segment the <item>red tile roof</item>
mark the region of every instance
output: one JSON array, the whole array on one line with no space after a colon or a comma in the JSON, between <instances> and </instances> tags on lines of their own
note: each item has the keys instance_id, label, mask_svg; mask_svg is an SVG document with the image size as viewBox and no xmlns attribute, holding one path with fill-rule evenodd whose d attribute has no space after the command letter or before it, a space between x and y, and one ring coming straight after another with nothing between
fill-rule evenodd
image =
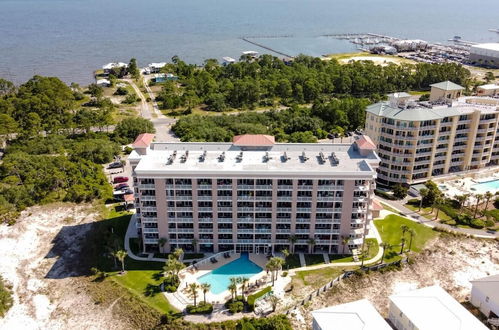
<instances>
[{"instance_id":1,"label":"red tile roof","mask_svg":"<svg viewBox=\"0 0 499 330\"><path fill-rule=\"evenodd\" d=\"M364 149L369 149L374 150L376 149L376 145L375 144L368 136L364 135L362 135L355 141L359 148Z\"/></svg>"},{"instance_id":2,"label":"red tile roof","mask_svg":"<svg viewBox=\"0 0 499 330\"><path fill-rule=\"evenodd\" d=\"M135 141L134 141L132 146L135 148L147 148L151 143L155 136L154 134L147 133L143 133L138 136Z\"/></svg>"},{"instance_id":3,"label":"red tile roof","mask_svg":"<svg viewBox=\"0 0 499 330\"><path fill-rule=\"evenodd\" d=\"M123 196L125 197L124 198L125 202L134 202L134 195L132 194L127 194Z\"/></svg>"},{"instance_id":4,"label":"red tile roof","mask_svg":"<svg viewBox=\"0 0 499 330\"><path fill-rule=\"evenodd\" d=\"M239 146L270 146L274 144L275 144L275 139L273 136L260 134L257 135L246 134L242 135L234 136L233 140L233 144Z\"/></svg>"}]
</instances>

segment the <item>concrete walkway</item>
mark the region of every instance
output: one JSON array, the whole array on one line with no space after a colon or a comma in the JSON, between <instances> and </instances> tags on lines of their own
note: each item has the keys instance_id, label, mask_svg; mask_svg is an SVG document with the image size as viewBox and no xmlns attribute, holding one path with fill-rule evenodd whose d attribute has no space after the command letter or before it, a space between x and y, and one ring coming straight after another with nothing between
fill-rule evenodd
<instances>
[{"instance_id":1,"label":"concrete walkway","mask_svg":"<svg viewBox=\"0 0 499 330\"><path fill-rule=\"evenodd\" d=\"M499 237L499 231L494 234L486 233L485 231L477 229L465 228L456 227L445 224L440 223L437 221L428 219L418 213L407 208L403 205L404 201L393 201L389 200L376 196L375 199L381 202L386 204L400 212L404 216L412 221L417 222L431 228L440 228L462 234L470 235L477 238L484 238L493 239Z\"/></svg>"},{"instance_id":2,"label":"concrete walkway","mask_svg":"<svg viewBox=\"0 0 499 330\"><path fill-rule=\"evenodd\" d=\"M306 266L306 264L305 260L304 255L303 253L299 253L299 256L300 264L302 268Z\"/></svg>"},{"instance_id":3,"label":"concrete walkway","mask_svg":"<svg viewBox=\"0 0 499 330\"><path fill-rule=\"evenodd\" d=\"M142 257L135 255L132 251L130 247L130 238L135 238L139 236L137 236L136 223L136 214L133 214L129 223L124 239L124 248L130 258L141 261L147 261L166 262L166 258L155 258L148 255L148 257Z\"/></svg>"}]
</instances>

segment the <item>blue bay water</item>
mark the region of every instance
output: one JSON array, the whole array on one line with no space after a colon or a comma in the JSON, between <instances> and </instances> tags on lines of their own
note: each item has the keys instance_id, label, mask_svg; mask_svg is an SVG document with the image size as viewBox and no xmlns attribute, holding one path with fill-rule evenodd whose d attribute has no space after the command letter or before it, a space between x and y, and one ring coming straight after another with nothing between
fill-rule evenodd
<instances>
[{"instance_id":1,"label":"blue bay water","mask_svg":"<svg viewBox=\"0 0 499 330\"><path fill-rule=\"evenodd\" d=\"M424 0L418 1L396 0L207 0L35 0L0 0L0 76L21 83L34 74L58 76L66 82L89 83L92 79L92 71L111 61L126 61L135 56L141 65L156 61L168 60L174 55L178 55L187 62L202 63L205 58L238 57L243 50L266 51L241 40L241 36L278 35L293 35L293 38L261 39L257 40L290 55L302 53L318 56L323 54L356 50L350 43L319 36L330 33L371 32L409 38L418 38L436 42L444 42L455 35L460 35L463 39L484 42L499 41L499 35L486 31L490 28L499 28L499 0L468 1L460 0Z\"/></svg>"}]
</instances>

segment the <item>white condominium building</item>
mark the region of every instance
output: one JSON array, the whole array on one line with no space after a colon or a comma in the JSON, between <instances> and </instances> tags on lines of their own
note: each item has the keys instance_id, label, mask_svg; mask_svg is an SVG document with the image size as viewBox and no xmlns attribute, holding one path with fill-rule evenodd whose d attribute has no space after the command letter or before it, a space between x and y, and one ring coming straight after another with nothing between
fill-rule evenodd
<instances>
[{"instance_id":1,"label":"white condominium building","mask_svg":"<svg viewBox=\"0 0 499 330\"><path fill-rule=\"evenodd\" d=\"M367 107L365 132L376 143L378 154L381 160L378 171L378 182L389 185L397 183L411 184L426 181L435 176L456 172L481 168L499 164L499 136L498 132L499 110L499 98L487 97L461 97L464 88L451 82L444 82L432 85L429 102L418 102L410 101L410 95L406 93L397 93L389 95L389 101L376 103Z\"/></svg>"},{"instance_id":2,"label":"white condominium building","mask_svg":"<svg viewBox=\"0 0 499 330\"><path fill-rule=\"evenodd\" d=\"M232 143L152 143L153 135L143 134L134 142L134 149L129 158L133 171L138 232L142 236L143 250L168 252L177 247L190 251L217 252L228 250L268 253L286 248L293 251L339 253L361 246L364 235L372 218L371 205L375 184L376 170L379 160L375 152L375 146L368 137L361 137L352 144L299 144L276 143L271 135L248 135L236 136Z\"/></svg>"}]
</instances>

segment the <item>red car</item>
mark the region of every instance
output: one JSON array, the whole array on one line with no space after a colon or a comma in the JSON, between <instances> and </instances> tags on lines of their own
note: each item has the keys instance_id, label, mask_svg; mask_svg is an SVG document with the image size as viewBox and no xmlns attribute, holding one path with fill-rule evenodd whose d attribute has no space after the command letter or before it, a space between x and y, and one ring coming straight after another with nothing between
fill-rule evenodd
<instances>
[{"instance_id":1,"label":"red car","mask_svg":"<svg viewBox=\"0 0 499 330\"><path fill-rule=\"evenodd\" d=\"M121 183L128 182L129 178L128 177L118 176L113 179L113 183Z\"/></svg>"}]
</instances>

